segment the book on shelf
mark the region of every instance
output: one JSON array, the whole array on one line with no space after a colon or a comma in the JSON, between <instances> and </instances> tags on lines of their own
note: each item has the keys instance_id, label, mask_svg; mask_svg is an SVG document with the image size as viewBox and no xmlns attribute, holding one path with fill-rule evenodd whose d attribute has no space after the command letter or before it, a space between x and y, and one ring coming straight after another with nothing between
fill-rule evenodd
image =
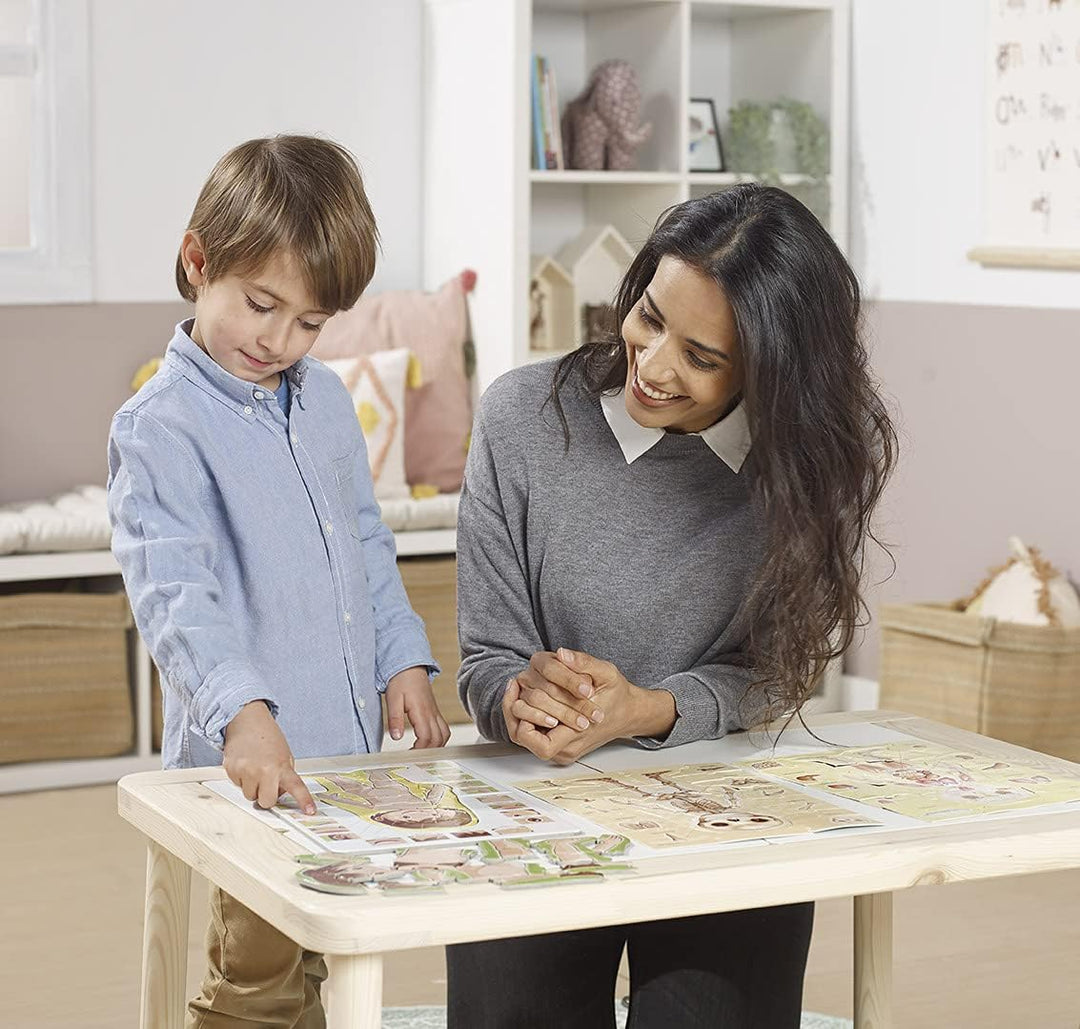
<instances>
[{"instance_id":1,"label":"book on shelf","mask_svg":"<svg viewBox=\"0 0 1080 1029\"><path fill-rule=\"evenodd\" d=\"M541 170L546 169L543 133L543 124L541 108L541 58L535 54L531 63L532 81L531 91L532 103L532 167Z\"/></svg>"},{"instance_id":2,"label":"book on shelf","mask_svg":"<svg viewBox=\"0 0 1080 1029\"><path fill-rule=\"evenodd\" d=\"M541 170L561 170L565 168L558 101L554 70L545 57L534 54L532 65L532 100L533 118L532 167Z\"/></svg>"},{"instance_id":3,"label":"book on shelf","mask_svg":"<svg viewBox=\"0 0 1080 1029\"><path fill-rule=\"evenodd\" d=\"M563 171L564 165L563 146L555 72L553 67L545 60L544 65L546 92L548 103L551 149L554 159L554 164L549 163L548 167Z\"/></svg>"}]
</instances>

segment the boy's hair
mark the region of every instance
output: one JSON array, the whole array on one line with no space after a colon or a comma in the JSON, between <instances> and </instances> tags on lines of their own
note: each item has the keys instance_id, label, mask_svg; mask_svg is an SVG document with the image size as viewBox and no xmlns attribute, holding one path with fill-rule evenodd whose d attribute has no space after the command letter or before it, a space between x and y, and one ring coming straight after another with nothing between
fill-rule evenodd
<instances>
[{"instance_id":1,"label":"boy's hair","mask_svg":"<svg viewBox=\"0 0 1080 1029\"><path fill-rule=\"evenodd\" d=\"M209 282L230 273L247 274L262 268L275 252L287 251L297 260L309 291L320 307L330 313L352 307L372 278L375 269L378 232L355 161L345 149L330 141L310 136L282 135L248 141L231 150L217 162L199 195L187 227L199 236L206 259L205 273ZM196 289L189 283L179 254L174 275L180 294L190 302L196 299Z\"/></svg>"}]
</instances>

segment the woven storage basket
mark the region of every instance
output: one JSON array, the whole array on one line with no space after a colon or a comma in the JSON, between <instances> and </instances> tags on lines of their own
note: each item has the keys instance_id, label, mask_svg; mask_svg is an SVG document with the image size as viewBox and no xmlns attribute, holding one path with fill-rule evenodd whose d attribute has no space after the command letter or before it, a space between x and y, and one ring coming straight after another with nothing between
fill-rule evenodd
<instances>
[{"instance_id":1,"label":"woven storage basket","mask_svg":"<svg viewBox=\"0 0 1080 1029\"><path fill-rule=\"evenodd\" d=\"M1016 624L962 613L944 604L898 604L882 606L881 707L901 710L1074 761L1080 761L1080 628L1065 629Z\"/></svg>"},{"instance_id":2,"label":"woven storage basket","mask_svg":"<svg viewBox=\"0 0 1080 1029\"><path fill-rule=\"evenodd\" d=\"M128 629L133 625L125 594L27 593L0 597L0 763L113 756L131 751L135 739L128 669Z\"/></svg>"},{"instance_id":3,"label":"woven storage basket","mask_svg":"<svg viewBox=\"0 0 1080 1029\"><path fill-rule=\"evenodd\" d=\"M449 724L472 722L457 696L456 679L461 656L458 647L456 616L456 558L451 556L428 558L406 558L399 560L398 567L412 607L423 620L434 657L443 671L434 681L433 688L440 710Z\"/></svg>"}]
</instances>

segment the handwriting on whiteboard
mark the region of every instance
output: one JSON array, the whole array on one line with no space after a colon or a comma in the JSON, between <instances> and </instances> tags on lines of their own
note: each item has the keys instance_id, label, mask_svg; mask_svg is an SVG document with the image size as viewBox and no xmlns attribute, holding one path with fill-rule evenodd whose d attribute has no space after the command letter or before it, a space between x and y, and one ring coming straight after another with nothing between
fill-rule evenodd
<instances>
[{"instance_id":1,"label":"handwriting on whiteboard","mask_svg":"<svg viewBox=\"0 0 1080 1029\"><path fill-rule=\"evenodd\" d=\"M984 242L990 246L1080 249L1080 0L989 0L984 127Z\"/></svg>"}]
</instances>

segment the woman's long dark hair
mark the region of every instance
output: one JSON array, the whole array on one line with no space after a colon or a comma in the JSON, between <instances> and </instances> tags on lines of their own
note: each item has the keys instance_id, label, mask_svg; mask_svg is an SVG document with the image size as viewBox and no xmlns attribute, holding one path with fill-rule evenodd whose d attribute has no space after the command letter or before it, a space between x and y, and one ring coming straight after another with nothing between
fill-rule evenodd
<instances>
[{"instance_id":1,"label":"woman's long dark hair","mask_svg":"<svg viewBox=\"0 0 1080 1029\"><path fill-rule=\"evenodd\" d=\"M774 187L746 184L679 204L663 215L621 282L615 300L616 337L587 344L558 361L550 395L570 438L558 391L572 374L595 396L625 386L628 354L618 331L652 279L662 257L672 256L717 282L733 309L745 376L744 397L753 443L748 463L754 475L755 498L764 516L767 538L760 570L740 612L750 626L747 659L755 674L753 686L763 692L769 717L798 711L831 660L847 650L866 610L860 589L866 539L876 541L869 521L896 460L896 433L869 373L867 353L861 338L859 283L838 247L811 212L788 193Z\"/></svg>"}]
</instances>

